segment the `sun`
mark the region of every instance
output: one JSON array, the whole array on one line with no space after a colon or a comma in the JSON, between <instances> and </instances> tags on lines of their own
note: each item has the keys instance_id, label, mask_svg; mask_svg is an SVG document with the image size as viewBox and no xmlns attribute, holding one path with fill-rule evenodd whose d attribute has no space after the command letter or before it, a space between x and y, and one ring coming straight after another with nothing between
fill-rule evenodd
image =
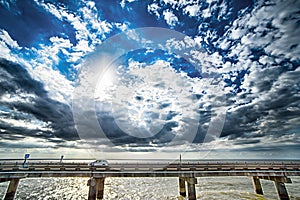
<instances>
[{"instance_id":1,"label":"sun","mask_svg":"<svg viewBox=\"0 0 300 200\"><path fill-rule=\"evenodd\" d=\"M111 91L113 91L115 87L115 84L117 79L117 75L114 70L113 68L109 68L102 73L98 80L98 82L95 91L95 99L102 101L103 100L112 98L111 97Z\"/></svg>"}]
</instances>

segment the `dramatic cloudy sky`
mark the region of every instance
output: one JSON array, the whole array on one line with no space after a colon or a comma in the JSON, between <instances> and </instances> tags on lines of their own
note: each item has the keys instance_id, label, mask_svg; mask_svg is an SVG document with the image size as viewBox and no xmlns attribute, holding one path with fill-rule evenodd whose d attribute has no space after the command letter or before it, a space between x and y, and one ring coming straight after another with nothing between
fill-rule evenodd
<instances>
[{"instance_id":1,"label":"dramatic cloudy sky","mask_svg":"<svg viewBox=\"0 0 300 200\"><path fill-rule=\"evenodd\" d=\"M188 0L126 0L116 1L60 0L0 0L0 157L22 157L24 152L29 152L34 157L59 157L62 153L68 157L104 157L125 155L132 158L135 154L151 157L183 153L192 158L288 158L300 159L300 0L245 0L241 1L209 0L192 1ZM117 54L120 46L125 49L121 54Z\"/></svg>"}]
</instances>

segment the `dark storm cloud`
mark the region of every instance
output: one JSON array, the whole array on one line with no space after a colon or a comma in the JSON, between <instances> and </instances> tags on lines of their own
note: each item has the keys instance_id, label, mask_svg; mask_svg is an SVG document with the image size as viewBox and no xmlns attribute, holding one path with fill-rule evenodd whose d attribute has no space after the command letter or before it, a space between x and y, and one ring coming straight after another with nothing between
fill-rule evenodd
<instances>
[{"instance_id":1,"label":"dark storm cloud","mask_svg":"<svg viewBox=\"0 0 300 200\"><path fill-rule=\"evenodd\" d=\"M33 136L49 138L54 137L62 138L68 140L78 139L78 137L75 129L71 110L69 106L60 102L54 100L50 98L44 88L43 84L33 79L23 67L18 64L13 63L3 59L0 59L0 73L1 71L0 80L0 96L7 95L15 95L23 99L22 95L26 96L29 95L28 98L21 101L1 101L1 110L6 109L12 114L1 114L2 119L8 118L13 119L29 121L34 118L43 122L48 123L49 130L29 129L23 128L17 125L13 126L2 121L0 125L2 130L1 135L14 134L20 134L28 136Z\"/></svg>"},{"instance_id":2,"label":"dark storm cloud","mask_svg":"<svg viewBox=\"0 0 300 200\"><path fill-rule=\"evenodd\" d=\"M22 128L17 127L13 127L9 124L2 122L1 121L0 128L2 130L0 135L1 141L4 140L14 141L18 141L23 139L28 135L35 135L36 133L36 131L34 131ZM23 135L14 135L20 133ZM3 147L3 145L0 146Z\"/></svg>"},{"instance_id":3,"label":"dark storm cloud","mask_svg":"<svg viewBox=\"0 0 300 200\"><path fill-rule=\"evenodd\" d=\"M221 137L228 136L233 139L234 138L243 136L246 133L250 133L258 131L258 127L256 125L255 127L255 122L261 117L267 114L262 111L258 112L254 110L254 106L248 105L250 106L245 106L233 112L229 112L227 113L225 122L223 130L221 134Z\"/></svg>"},{"instance_id":4,"label":"dark storm cloud","mask_svg":"<svg viewBox=\"0 0 300 200\"><path fill-rule=\"evenodd\" d=\"M204 125L210 122L211 118L211 111L200 111L199 114L200 114L199 117L199 128L198 126L197 134L193 142L198 143L203 143L204 140L206 135L207 135L208 125Z\"/></svg>"},{"instance_id":5,"label":"dark storm cloud","mask_svg":"<svg viewBox=\"0 0 300 200\"><path fill-rule=\"evenodd\" d=\"M247 138L262 137L268 135L273 135L277 137L287 134L293 133L299 129L300 115L300 97L299 93L300 89L300 84L299 79L300 75L300 71L283 71L279 68L275 68L271 71L266 69L267 73L259 74L257 79L252 84L252 88L258 87L257 88L256 94L251 93L247 93L244 98L251 103L241 106L233 111L229 111L227 115L223 131L221 136L228 136L233 139L239 137Z\"/></svg>"},{"instance_id":6,"label":"dark storm cloud","mask_svg":"<svg viewBox=\"0 0 300 200\"><path fill-rule=\"evenodd\" d=\"M1 66L0 70L1 74L0 76L1 80L1 84L0 93L1 96L6 93L16 93L19 88L23 90L24 92L28 93L32 93L38 96L42 97L46 95L45 90L44 92L42 83L35 81L31 78L26 70L20 66L11 62L1 59L0 62L0 66Z\"/></svg>"},{"instance_id":7,"label":"dark storm cloud","mask_svg":"<svg viewBox=\"0 0 300 200\"><path fill-rule=\"evenodd\" d=\"M151 137L145 138L137 138L127 134L121 129L119 127L112 116L106 114L100 113L99 112L98 117L99 123L105 134L110 140L113 143L117 145L132 144L137 144L143 146L149 146L149 143L158 144L156 145L161 145L165 143L169 143L174 137L175 136L173 132L172 133L172 128L174 128L178 126L177 122L173 121L166 122L162 128L158 133Z\"/></svg>"}]
</instances>

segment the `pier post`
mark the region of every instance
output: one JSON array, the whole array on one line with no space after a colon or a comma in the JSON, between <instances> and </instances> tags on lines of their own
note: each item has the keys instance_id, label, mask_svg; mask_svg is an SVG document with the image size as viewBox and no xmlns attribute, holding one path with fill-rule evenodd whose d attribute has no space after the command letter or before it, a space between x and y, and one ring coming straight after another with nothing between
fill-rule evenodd
<instances>
[{"instance_id":1,"label":"pier post","mask_svg":"<svg viewBox=\"0 0 300 200\"><path fill-rule=\"evenodd\" d=\"M263 191L260 180L258 177L254 176L252 177L252 181L254 189L254 190L256 193L257 194L263 195Z\"/></svg>"},{"instance_id":2,"label":"pier post","mask_svg":"<svg viewBox=\"0 0 300 200\"><path fill-rule=\"evenodd\" d=\"M103 199L104 193L104 188L105 178L98 178L97 181L97 199Z\"/></svg>"},{"instance_id":3,"label":"pier post","mask_svg":"<svg viewBox=\"0 0 300 200\"><path fill-rule=\"evenodd\" d=\"M185 182L185 178L181 177L179 177L179 192L180 196L185 197L186 197L186 191Z\"/></svg>"},{"instance_id":4,"label":"pier post","mask_svg":"<svg viewBox=\"0 0 300 200\"><path fill-rule=\"evenodd\" d=\"M196 193L195 184L197 184L197 179L193 177L194 178L186 178L187 182L188 190L188 199L191 200L196 200Z\"/></svg>"},{"instance_id":5,"label":"pier post","mask_svg":"<svg viewBox=\"0 0 300 200\"><path fill-rule=\"evenodd\" d=\"M18 185L20 180L19 178L12 178L10 181L9 186L8 186L4 200L13 200L15 196L15 194L17 190Z\"/></svg>"},{"instance_id":6,"label":"pier post","mask_svg":"<svg viewBox=\"0 0 300 200\"><path fill-rule=\"evenodd\" d=\"M97 194L97 189L96 185L97 187L96 179L94 178L90 178L88 181L87 186L88 184L89 188L88 200L96 200Z\"/></svg>"},{"instance_id":7,"label":"pier post","mask_svg":"<svg viewBox=\"0 0 300 200\"><path fill-rule=\"evenodd\" d=\"M284 183L282 182L274 181L274 184L275 186L280 200L290 200L287 190Z\"/></svg>"}]
</instances>

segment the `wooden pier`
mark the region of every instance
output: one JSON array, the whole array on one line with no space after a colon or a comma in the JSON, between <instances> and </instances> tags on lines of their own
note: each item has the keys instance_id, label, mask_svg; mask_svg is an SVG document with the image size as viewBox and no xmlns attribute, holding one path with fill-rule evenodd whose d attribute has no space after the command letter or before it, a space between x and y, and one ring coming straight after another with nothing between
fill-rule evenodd
<instances>
[{"instance_id":1,"label":"wooden pier","mask_svg":"<svg viewBox=\"0 0 300 200\"><path fill-rule=\"evenodd\" d=\"M183 197L188 197L189 200L196 200L196 191L195 186L197 183L197 178L206 177L229 176L246 176L251 177L254 189L257 194L263 195L260 179L273 181L280 200L288 200L289 196L285 186L286 183L292 183L290 176L300 176L300 161L256 161L252 160L248 161L228 161L224 160L220 161L191 161L171 162L166 161L154 162L140 162L136 161L126 162L112 162L107 166L99 166L95 167L89 166L89 162L61 162L38 160L30 160L25 167L20 160L0 160L0 182L10 181L4 200L13 200L19 183L20 179L25 178L54 177L89 177L88 183L89 191L87 195L89 200L103 199L104 195L104 188L105 178L110 177L178 177L178 183L179 195Z\"/></svg>"}]
</instances>

